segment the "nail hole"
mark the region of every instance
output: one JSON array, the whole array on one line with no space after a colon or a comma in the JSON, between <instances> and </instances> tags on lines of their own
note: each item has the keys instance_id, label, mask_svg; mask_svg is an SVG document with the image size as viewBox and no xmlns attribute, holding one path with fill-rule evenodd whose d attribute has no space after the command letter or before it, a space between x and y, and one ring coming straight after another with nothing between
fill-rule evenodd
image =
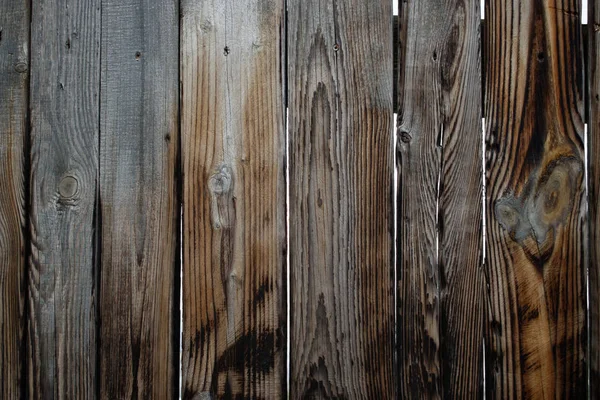
<instances>
[{"instance_id":1,"label":"nail hole","mask_svg":"<svg viewBox=\"0 0 600 400\"><path fill-rule=\"evenodd\" d=\"M537 57L538 61L543 62L545 60L545 56L544 52L539 52L537 55Z\"/></svg>"}]
</instances>

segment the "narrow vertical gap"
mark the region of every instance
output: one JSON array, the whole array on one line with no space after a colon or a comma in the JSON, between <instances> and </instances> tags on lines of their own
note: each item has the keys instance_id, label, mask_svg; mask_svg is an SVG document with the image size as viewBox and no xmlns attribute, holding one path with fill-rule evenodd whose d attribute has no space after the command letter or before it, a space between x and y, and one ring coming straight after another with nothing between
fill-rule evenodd
<instances>
[{"instance_id":1,"label":"narrow vertical gap","mask_svg":"<svg viewBox=\"0 0 600 400\"><path fill-rule=\"evenodd\" d=\"M177 88L178 92L177 119L177 145L176 168L175 167L177 190L177 199L179 207L178 222L177 226L178 234L177 246L175 250L179 261L175 266L175 276L179 276L174 285L179 291L175 292L174 301L179 296L179 314L173 317L179 325L179 339L176 347L178 351L177 364L177 376L173 377L177 386L174 391L180 400L182 397L182 386L183 368L182 364L183 352L183 329L184 325L183 284L183 247L184 243L183 228L184 223L183 204L183 163L182 142L183 142L181 125L182 117L181 109L182 99L181 70L181 17L182 13L181 8L181 2L178 2L177 12L178 34L178 47Z\"/></svg>"},{"instance_id":2,"label":"narrow vertical gap","mask_svg":"<svg viewBox=\"0 0 600 400\"><path fill-rule=\"evenodd\" d=\"M482 396L484 400L487 398L487 374L486 329L488 314L487 306L489 305L488 286L488 280L486 271L487 255L487 225L486 202L487 198L486 159L486 113L485 106L486 58L484 42L485 40L485 12L486 4L485 0L480 0L480 7L481 19L479 27L480 80L481 102L481 179L481 205L482 209L481 226L481 260L480 264L483 280L485 299L483 299L483 328L481 333L482 339L482 358L481 362L482 374Z\"/></svg>"},{"instance_id":3,"label":"narrow vertical gap","mask_svg":"<svg viewBox=\"0 0 600 400\"><path fill-rule=\"evenodd\" d=\"M590 360L591 354L589 343L590 343L590 335L591 331L590 326L590 296L589 277L590 273L589 271L590 267L589 250L585 262L585 279L586 301L586 331L587 343L585 352L586 354L586 359ZM586 221L589 220L589 159L588 124L584 124L584 174L586 214ZM590 364L588 360L586 364L586 378L588 390L587 393L587 398L590 399L591 395L589 388L591 387L591 373ZM590 230L589 223L586 223L586 235L589 240L590 237Z\"/></svg>"},{"instance_id":4,"label":"narrow vertical gap","mask_svg":"<svg viewBox=\"0 0 600 400\"><path fill-rule=\"evenodd\" d=\"M23 296L23 312L21 318L21 341L19 351L19 355L21 359L20 386L21 398L26 399L30 397L28 391L28 377L27 373L30 359L27 355L28 349L29 334L28 323L30 316L30 309L29 282L30 262L32 255L31 214L32 210L31 201L31 108L30 100L32 62L32 32L33 0L29 0L29 13L28 52L27 56L28 70L25 94L26 110L23 143L22 142L23 150L23 191L24 195L23 204L24 211L22 231L22 236L24 252L24 256L22 268L22 278L20 290Z\"/></svg>"},{"instance_id":5,"label":"narrow vertical gap","mask_svg":"<svg viewBox=\"0 0 600 400\"><path fill-rule=\"evenodd\" d=\"M590 121L590 76L589 41L590 39L588 27L588 0L581 0L581 32L583 61L584 69L582 86L583 88L584 113L584 122ZM586 315L586 344L585 351L586 359L585 368L587 389L587 399L591 399L591 369L589 360L591 359L590 340L591 329L590 326L590 290L589 282L590 270L590 254L589 249L584 257L585 269L585 285L586 307L585 311ZM588 124L584 123L584 168L585 212L586 216L584 223L585 235L589 241L590 237L589 212L590 214L589 175L589 147Z\"/></svg>"},{"instance_id":6,"label":"narrow vertical gap","mask_svg":"<svg viewBox=\"0 0 600 400\"><path fill-rule=\"evenodd\" d=\"M288 16L288 0L283 0L283 23L281 35L283 44L281 63L282 61L281 70L284 108L285 140L284 170L285 178L285 236L286 240L285 251L285 283L286 325L285 330L286 334L285 359L285 383L284 381L285 394L281 393L286 399L290 400L290 392L291 342L291 308L290 247L290 176L289 171L290 167L289 146L289 124L288 69Z\"/></svg>"},{"instance_id":7,"label":"narrow vertical gap","mask_svg":"<svg viewBox=\"0 0 600 400\"><path fill-rule=\"evenodd\" d=\"M486 265L486 231L487 227L486 206L486 198L487 194L486 181L486 165L485 160L486 156L485 125L485 118L482 118L481 131L482 132L481 139L482 148L481 159L481 165L482 179L481 183L482 187L482 234L481 238L482 242L482 268L485 269ZM482 331L482 362L483 384L483 399L485 400L487 395L486 384L486 362L485 339L485 335ZM484 310L484 322L487 317L485 314L485 307Z\"/></svg>"},{"instance_id":8,"label":"narrow vertical gap","mask_svg":"<svg viewBox=\"0 0 600 400\"><path fill-rule=\"evenodd\" d=\"M285 169L286 191L286 275L286 330L287 333L286 338L286 398L290 399L290 375L291 353L290 347L291 339L291 293L290 264L290 237L289 233L290 221L290 193L289 164L289 110L286 106L285 121L285 134L286 142L285 151L286 165Z\"/></svg>"},{"instance_id":9,"label":"narrow vertical gap","mask_svg":"<svg viewBox=\"0 0 600 400\"><path fill-rule=\"evenodd\" d=\"M480 8L481 20L484 20L485 18L485 0L480 0Z\"/></svg>"},{"instance_id":10,"label":"narrow vertical gap","mask_svg":"<svg viewBox=\"0 0 600 400\"><path fill-rule=\"evenodd\" d=\"M179 214L179 221L178 228L179 232L178 248L177 246L179 261L179 276L178 285L174 285L179 287L179 314L178 318L179 328L178 355L178 374L175 379L177 386L176 392L180 400L182 397L182 379L183 373L182 368L183 346L183 314L184 310L183 301L183 210L182 197L179 197L180 201ZM180 189L179 191L180 195L182 192Z\"/></svg>"},{"instance_id":11,"label":"narrow vertical gap","mask_svg":"<svg viewBox=\"0 0 600 400\"><path fill-rule=\"evenodd\" d=\"M101 95L102 89L102 52L103 10L102 3L100 0L99 11L99 53L98 60L99 64L98 79L98 94L97 98L98 104L98 129L97 150L96 195L94 211L94 242L92 245L94 257L94 287L97 299L94 312L96 317L95 324L96 345L95 352L95 371L94 382L96 398L100 398L101 392L101 331L102 325L101 302L101 280L102 258L102 212L101 189L101 138L102 132L101 125L102 99Z\"/></svg>"},{"instance_id":12,"label":"narrow vertical gap","mask_svg":"<svg viewBox=\"0 0 600 400\"><path fill-rule=\"evenodd\" d=\"M400 67L398 58L399 48L398 44L399 36L399 0L393 0L392 4L393 6L392 30L393 34L392 46L393 62L392 68L393 72L393 99L394 109L392 125L392 146L393 168L393 178L392 207L393 229L393 258L392 262L393 266L393 324L393 342L394 346L393 357L393 369L398 376L398 353L396 350L398 347L398 266L399 253L398 244L398 216L399 212L398 208L399 192L398 184L397 141L397 128L398 116L397 109L398 77Z\"/></svg>"}]
</instances>

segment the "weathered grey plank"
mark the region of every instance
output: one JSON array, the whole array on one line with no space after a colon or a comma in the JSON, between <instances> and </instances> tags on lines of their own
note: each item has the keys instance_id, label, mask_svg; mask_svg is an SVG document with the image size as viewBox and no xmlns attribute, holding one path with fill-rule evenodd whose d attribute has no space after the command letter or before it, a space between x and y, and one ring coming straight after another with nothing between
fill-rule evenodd
<instances>
[{"instance_id":1,"label":"weathered grey plank","mask_svg":"<svg viewBox=\"0 0 600 400\"><path fill-rule=\"evenodd\" d=\"M184 321L182 366L183 398L281 398L284 394L285 339L283 335L285 289L282 281L285 264L285 201L284 164L285 150L282 63L284 4L282 0L207 1L183 0L181 11L182 146L183 180L183 261Z\"/></svg>"},{"instance_id":2,"label":"weathered grey plank","mask_svg":"<svg viewBox=\"0 0 600 400\"><path fill-rule=\"evenodd\" d=\"M400 391L401 398L476 398L482 394L483 382L483 326L485 303L482 263L482 181L481 90L479 40L480 9L477 1L456 1L423 0L401 2L401 32L398 101L398 237L398 311L397 326Z\"/></svg>"},{"instance_id":3,"label":"weathered grey plank","mask_svg":"<svg viewBox=\"0 0 600 400\"><path fill-rule=\"evenodd\" d=\"M92 398L95 392L96 339L95 310L96 295L94 274L95 220L97 214L98 146L98 107L100 39L100 0L43 0L32 2L31 51L31 206L30 225L32 245L29 277L28 366L29 398Z\"/></svg>"},{"instance_id":4,"label":"weathered grey plank","mask_svg":"<svg viewBox=\"0 0 600 400\"><path fill-rule=\"evenodd\" d=\"M177 245L179 208L176 169L179 142L178 127L178 81L179 59L178 1L172 0L158 2L149 0L103 0L102 6L100 154L101 266L100 315L101 319L100 342L100 397L105 399L142 398L168 399L178 393L179 340L178 299L174 299L175 273L179 274Z\"/></svg>"},{"instance_id":5,"label":"weathered grey plank","mask_svg":"<svg viewBox=\"0 0 600 400\"><path fill-rule=\"evenodd\" d=\"M22 390L22 367L25 354L23 350L26 244L24 235L26 220L25 210L26 176L28 169L26 153L27 133L29 38L29 1L0 0L0 398L9 399L18 398Z\"/></svg>"},{"instance_id":6,"label":"weathered grey plank","mask_svg":"<svg viewBox=\"0 0 600 400\"><path fill-rule=\"evenodd\" d=\"M393 151L392 140L393 88L392 1L368 1L352 0L341 2L292 0L288 2L288 48L290 200L291 358L291 398L393 398L397 390L394 364L393 249L392 193L393 189Z\"/></svg>"},{"instance_id":7,"label":"weathered grey plank","mask_svg":"<svg viewBox=\"0 0 600 400\"><path fill-rule=\"evenodd\" d=\"M487 198L486 203L486 268L489 308L486 332L486 389L489 398L586 398L587 386L585 363L586 297L584 254L586 250L584 227L588 218L584 184L583 65L579 0L561 0L546 2L487 0L484 36Z\"/></svg>"}]
</instances>

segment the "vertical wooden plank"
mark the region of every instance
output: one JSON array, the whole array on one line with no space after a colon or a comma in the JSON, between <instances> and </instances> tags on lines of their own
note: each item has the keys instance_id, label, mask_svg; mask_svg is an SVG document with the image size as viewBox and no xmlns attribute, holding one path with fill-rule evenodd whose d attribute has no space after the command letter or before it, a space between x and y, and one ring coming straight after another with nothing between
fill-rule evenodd
<instances>
[{"instance_id":1,"label":"vertical wooden plank","mask_svg":"<svg viewBox=\"0 0 600 400\"><path fill-rule=\"evenodd\" d=\"M395 397L393 278L393 150L392 146L393 88L392 1L292 1L288 2L288 33L290 205L291 363L290 372L291 398L391 398Z\"/></svg>"},{"instance_id":2,"label":"vertical wooden plank","mask_svg":"<svg viewBox=\"0 0 600 400\"><path fill-rule=\"evenodd\" d=\"M179 321L174 319L175 307L179 308L179 299L174 299L175 271L179 272L177 247L179 205L177 194L176 168L179 141L178 128L178 79L179 57L178 0L171 0L159 2L147 0L102 0L102 22L100 152L101 266L100 315L101 319L100 342L100 397L106 399L135 398L174 399L178 393L179 337Z\"/></svg>"},{"instance_id":3,"label":"vertical wooden plank","mask_svg":"<svg viewBox=\"0 0 600 400\"><path fill-rule=\"evenodd\" d=\"M399 196L398 225L398 334L400 393L403 398L475 398L482 394L483 380L482 358L484 303L484 280L482 268L482 225L481 94L479 39L480 10L479 1L455 1L423 0L401 3L404 44L400 52L403 61L398 93L398 190Z\"/></svg>"},{"instance_id":4,"label":"vertical wooden plank","mask_svg":"<svg viewBox=\"0 0 600 400\"><path fill-rule=\"evenodd\" d=\"M40 0L32 3L31 46L31 209L30 224L32 244L29 276L28 367L30 398L92 398L95 392L96 350L94 253L98 168L98 115L100 15L100 0Z\"/></svg>"},{"instance_id":5,"label":"vertical wooden plank","mask_svg":"<svg viewBox=\"0 0 600 400\"><path fill-rule=\"evenodd\" d=\"M22 388L22 368L24 357L24 320L25 270L26 245L24 235L26 226L25 211L26 176L28 169L26 154L27 134L29 39L29 29L30 5L29 1L0 0L0 398L11 399L18 398Z\"/></svg>"},{"instance_id":6,"label":"vertical wooden plank","mask_svg":"<svg viewBox=\"0 0 600 400\"><path fill-rule=\"evenodd\" d=\"M486 203L487 228L486 271L489 281L489 311L486 331L487 393L492 398L585 398L587 386L584 361L585 351L585 303L584 224L587 207L584 192L583 59L581 49L580 0L564 0L537 2L487 0L486 19L484 39L486 76L485 84L487 198Z\"/></svg>"},{"instance_id":7,"label":"vertical wooden plank","mask_svg":"<svg viewBox=\"0 0 600 400\"><path fill-rule=\"evenodd\" d=\"M587 84L589 85L587 93L589 97L588 144L588 197L590 213L589 221L590 237L589 288L589 338L590 398L600 398L600 3L596 0L588 0L588 46L587 50L588 70Z\"/></svg>"},{"instance_id":8,"label":"vertical wooden plank","mask_svg":"<svg viewBox=\"0 0 600 400\"><path fill-rule=\"evenodd\" d=\"M285 294L282 277L285 265L285 198L284 163L285 151L282 61L283 46L284 2L280 0L208 1L183 0L181 10L182 141L183 185L183 259L184 323L182 369L183 398L278 398L283 397L285 352L282 327L285 322L283 307Z\"/></svg>"}]
</instances>

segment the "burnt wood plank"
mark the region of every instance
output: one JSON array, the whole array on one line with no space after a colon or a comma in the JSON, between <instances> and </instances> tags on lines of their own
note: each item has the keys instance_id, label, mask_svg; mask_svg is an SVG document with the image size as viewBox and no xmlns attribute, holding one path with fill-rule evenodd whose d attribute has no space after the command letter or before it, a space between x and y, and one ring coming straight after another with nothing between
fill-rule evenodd
<instances>
[{"instance_id":1,"label":"burnt wood plank","mask_svg":"<svg viewBox=\"0 0 600 400\"><path fill-rule=\"evenodd\" d=\"M29 398L90 398L95 394L96 360L96 326L95 304L96 300L95 263L95 220L97 215L99 102L100 0L44 0L32 2L31 47L31 204L30 227L32 244L29 277L28 366Z\"/></svg>"},{"instance_id":2,"label":"burnt wood plank","mask_svg":"<svg viewBox=\"0 0 600 400\"><path fill-rule=\"evenodd\" d=\"M28 86L29 78L29 29L30 1L0 0L0 398L9 399L16 399L22 394L24 350L24 330L26 245L24 232L26 232L26 183L28 178L27 135Z\"/></svg>"},{"instance_id":3,"label":"burnt wood plank","mask_svg":"<svg viewBox=\"0 0 600 400\"><path fill-rule=\"evenodd\" d=\"M584 190L583 60L581 39L580 0L561 0L546 2L486 0L486 20L483 42L485 58L486 170L487 180L486 217L486 274L488 278L488 310L486 334L486 388L489 398L584 398L588 389L584 362L586 321L585 288L585 225L587 205Z\"/></svg>"},{"instance_id":4,"label":"burnt wood plank","mask_svg":"<svg viewBox=\"0 0 600 400\"><path fill-rule=\"evenodd\" d=\"M331 2L288 0L288 79L290 190L291 325L290 372L291 398L393 398L397 392L394 363L393 250L393 150L392 146L393 90L392 4L388 1L359 1Z\"/></svg>"},{"instance_id":5,"label":"burnt wood plank","mask_svg":"<svg viewBox=\"0 0 600 400\"><path fill-rule=\"evenodd\" d=\"M100 397L106 399L135 398L174 399L178 391L179 343L178 298L174 298L175 273L179 274L177 242L179 207L177 195L176 167L179 141L178 128L178 79L179 59L178 0L156 2L148 0L102 0L102 11L100 178L101 243L100 290Z\"/></svg>"},{"instance_id":6,"label":"burnt wood plank","mask_svg":"<svg viewBox=\"0 0 600 400\"><path fill-rule=\"evenodd\" d=\"M280 0L208 1L183 0L181 5L182 156L183 182L183 273L184 317L182 369L182 398L279 398L285 394L284 280L285 256L285 157L284 104L282 58L283 50L284 2Z\"/></svg>"},{"instance_id":7,"label":"burnt wood plank","mask_svg":"<svg viewBox=\"0 0 600 400\"><path fill-rule=\"evenodd\" d=\"M589 0L587 33L588 43L587 51L588 71L587 79L589 108L588 131L589 138L588 147L588 197L590 213L589 221L590 237L589 290L589 342L590 398L600 398L600 3L596 0Z\"/></svg>"},{"instance_id":8,"label":"burnt wood plank","mask_svg":"<svg viewBox=\"0 0 600 400\"><path fill-rule=\"evenodd\" d=\"M397 135L398 155L398 316L397 323L400 396L404 398L475 398L481 395L483 386L483 358L484 280L482 268L482 181L481 90L479 40L480 11L479 2L424 0L402 2L399 50L398 129Z\"/></svg>"}]
</instances>

